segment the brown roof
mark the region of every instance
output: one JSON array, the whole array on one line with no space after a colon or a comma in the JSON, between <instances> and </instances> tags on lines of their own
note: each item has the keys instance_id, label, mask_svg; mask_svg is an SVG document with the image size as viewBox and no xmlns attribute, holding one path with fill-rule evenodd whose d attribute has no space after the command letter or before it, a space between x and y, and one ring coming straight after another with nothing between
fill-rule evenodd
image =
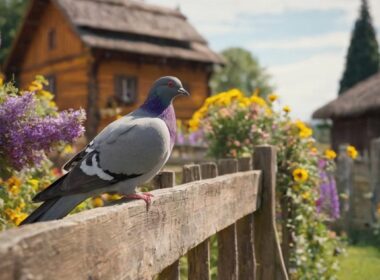
<instances>
[{"instance_id":1,"label":"brown roof","mask_svg":"<svg viewBox=\"0 0 380 280\"><path fill-rule=\"evenodd\" d=\"M339 97L320 108L313 113L312 117L318 119L336 118L356 116L372 112L376 110L380 111L380 73L378 73L359 83L345 92L340 95Z\"/></svg>"},{"instance_id":2,"label":"brown roof","mask_svg":"<svg viewBox=\"0 0 380 280\"><path fill-rule=\"evenodd\" d=\"M99 30L138 34L155 37L184 41L206 43L205 39L191 26L184 15L177 10L155 6L142 1L124 0L55 0L64 11L75 26L80 27L87 27Z\"/></svg>"},{"instance_id":3,"label":"brown roof","mask_svg":"<svg viewBox=\"0 0 380 280\"><path fill-rule=\"evenodd\" d=\"M172 58L210 63L223 63L222 57L211 50L208 46L206 41L187 20L185 16L178 10L161 7L136 0L51 0L55 5L62 11L83 42L90 47L94 48L114 50L131 53L135 53L167 58ZM5 65L6 72L12 63L12 68L17 68L17 64L22 60L17 54L22 54L28 36L32 36L35 24L30 24L32 18L38 19L47 0L32 0L22 26L19 31Z\"/></svg>"}]
</instances>

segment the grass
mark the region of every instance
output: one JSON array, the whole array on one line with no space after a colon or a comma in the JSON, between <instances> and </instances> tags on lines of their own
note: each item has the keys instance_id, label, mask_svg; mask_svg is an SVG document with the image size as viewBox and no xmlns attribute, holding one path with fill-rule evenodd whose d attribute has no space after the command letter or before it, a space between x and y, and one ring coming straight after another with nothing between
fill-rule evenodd
<instances>
[{"instance_id":1,"label":"grass","mask_svg":"<svg viewBox=\"0 0 380 280\"><path fill-rule=\"evenodd\" d=\"M338 279L343 280L359 280L363 279L368 280L376 280L380 279L380 250L372 246L349 246L347 250L346 254L341 256L340 267L340 271L338 275Z\"/></svg>"}]
</instances>

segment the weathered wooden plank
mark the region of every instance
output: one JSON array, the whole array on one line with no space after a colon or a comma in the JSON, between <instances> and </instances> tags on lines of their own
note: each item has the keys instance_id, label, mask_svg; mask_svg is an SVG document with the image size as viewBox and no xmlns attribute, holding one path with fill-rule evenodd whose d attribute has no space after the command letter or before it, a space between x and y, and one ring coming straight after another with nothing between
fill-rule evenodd
<instances>
[{"instance_id":1,"label":"weathered wooden plank","mask_svg":"<svg viewBox=\"0 0 380 280\"><path fill-rule=\"evenodd\" d=\"M151 191L154 196L148 212L143 201L135 201L113 206L94 209L68 217L62 220L29 225L3 232L0 236L0 259L7 261L0 266L0 280L15 279L149 279L177 260L182 255L214 234L255 210L256 191L258 186L257 175L261 171L248 171L195 182L170 188Z\"/></svg>"},{"instance_id":2,"label":"weathered wooden plank","mask_svg":"<svg viewBox=\"0 0 380 280\"><path fill-rule=\"evenodd\" d=\"M238 271L239 279L250 280L254 279L255 271L255 261L253 239L253 214L250 214L237 221L236 226L237 236L238 258Z\"/></svg>"},{"instance_id":3,"label":"weathered wooden plank","mask_svg":"<svg viewBox=\"0 0 380 280\"><path fill-rule=\"evenodd\" d=\"M153 186L157 189L171 188L175 186L175 172L169 171L162 171L158 175L157 174L153 180ZM178 259L162 270L158 277L159 280L179 280L180 278L180 270L179 261Z\"/></svg>"},{"instance_id":4,"label":"weathered wooden plank","mask_svg":"<svg viewBox=\"0 0 380 280\"><path fill-rule=\"evenodd\" d=\"M276 154L274 146L257 146L254 151L253 164L254 168L258 168L263 171L261 192L260 196L261 202L260 207L254 214L254 239L255 253L257 264L257 270L256 279L261 280L276 279L280 274L280 279L288 279L276 228L275 215L275 194L276 162Z\"/></svg>"},{"instance_id":5,"label":"weathered wooden plank","mask_svg":"<svg viewBox=\"0 0 380 280\"><path fill-rule=\"evenodd\" d=\"M250 214L237 221L236 225L237 235L238 259L238 271L239 279L243 279L250 280L254 279L255 273L255 259L253 243L253 214ZM239 171L247 171L252 169L252 160L251 156L246 158L240 158L238 161L238 167Z\"/></svg>"},{"instance_id":6,"label":"weathered wooden plank","mask_svg":"<svg viewBox=\"0 0 380 280\"><path fill-rule=\"evenodd\" d=\"M208 237L207 239L189 251L187 256L188 258L188 280L210 280L210 243ZM217 174L212 171L217 169L215 164L204 164L201 169L199 165L193 166L190 178L184 178L185 182L190 179L203 178L203 176L209 178ZM215 167L215 169L212 168Z\"/></svg>"},{"instance_id":7,"label":"weathered wooden plank","mask_svg":"<svg viewBox=\"0 0 380 280\"><path fill-rule=\"evenodd\" d=\"M218 251L218 279L223 280L233 280L238 279L238 263L237 248L236 227L235 223L217 233ZM236 159L223 159L219 161L218 166L219 174L223 175L224 174L235 173L238 169L238 163ZM230 186L235 188L235 185Z\"/></svg>"}]
</instances>

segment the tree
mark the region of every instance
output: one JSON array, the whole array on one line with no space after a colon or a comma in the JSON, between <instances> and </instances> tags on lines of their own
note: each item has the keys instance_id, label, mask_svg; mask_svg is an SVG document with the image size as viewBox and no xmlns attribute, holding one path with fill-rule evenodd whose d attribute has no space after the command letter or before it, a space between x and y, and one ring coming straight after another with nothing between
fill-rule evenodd
<instances>
[{"instance_id":1,"label":"tree","mask_svg":"<svg viewBox=\"0 0 380 280\"><path fill-rule=\"evenodd\" d=\"M1 40L0 45L0 66L3 64L8 53L11 45L16 33L26 6L28 0L0 0L0 36Z\"/></svg>"},{"instance_id":2,"label":"tree","mask_svg":"<svg viewBox=\"0 0 380 280\"><path fill-rule=\"evenodd\" d=\"M273 87L270 83L270 77L266 72L264 68L260 66L258 60L248 51L241 48L228 48L221 53L225 60L225 66L218 66L215 70L214 74L211 79L210 85L213 93L222 92L232 88L237 88L250 95L254 90L259 89L261 94L265 95L273 91Z\"/></svg>"},{"instance_id":3,"label":"tree","mask_svg":"<svg viewBox=\"0 0 380 280\"><path fill-rule=\"evenodd\" d=\"M344 73L340 83L339 95L359 82L371 76L379 71L380 63L379 47L369 11L367 0L362 0L362 4L360 10L360 14L355 24L351 39L351 40L346 59L346 64Z\"/></svg>"}]
</instances>

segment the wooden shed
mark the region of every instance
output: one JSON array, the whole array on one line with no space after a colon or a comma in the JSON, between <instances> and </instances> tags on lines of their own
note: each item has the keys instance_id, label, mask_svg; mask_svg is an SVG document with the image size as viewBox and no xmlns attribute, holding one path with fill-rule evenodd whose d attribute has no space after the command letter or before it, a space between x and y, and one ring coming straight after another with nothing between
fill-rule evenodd
<instances>
[{"instance_id":1,"label":"wooden shed","mask_svg":"<svg viewBox=\"0 0 380 280\"><path fill-rule=\"evenodd\" d=\"M320 108L313 113L313 118L318 119L331 119L333 123L331 133L331 140L333 148L337 149L340 144L352 144L360 151L369 151L371 140L380 136L380 72L369 78L364 81L359 83L339 96L339 97Z\"/></svg>"},{"instance_id":2,"label":"wooden shed","mask_svg":"<svg viewBox=\"0 0 380 280\"><path fill-rule=\"evenodd\" d=\"M88 136L92 137L98 130L113 119L102 113L108 108L115 106L122 108L122 113L126 113L134 109L143 102L150 86L159 76L172 75L179 77L192 95L190 99L178 99L175 103L177 116L182 119L188 119L209 94L208 84L213 64L222 64L222 58L208 47L206 40L194 29L180 11L148 4L142 1L124 0L31 0L22 24L4 66L5 72L9 77L13 75L23 89L39 74L46 76L50 83L49 88L56 94L56 102L61 109L85 107L88 115L87 128Z\"/></svg>"}]
</instances>

